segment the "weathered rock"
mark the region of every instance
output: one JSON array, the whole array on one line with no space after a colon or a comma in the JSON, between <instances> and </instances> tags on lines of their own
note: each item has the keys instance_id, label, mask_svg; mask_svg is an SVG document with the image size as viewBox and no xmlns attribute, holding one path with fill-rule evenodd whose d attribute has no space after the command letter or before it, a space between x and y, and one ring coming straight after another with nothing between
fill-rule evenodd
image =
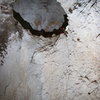
<instances>
[{"instance_id":1,"label":"weathered rock","mask_svg":"<svg viewBox=\"0 0 100 100\"><path fill-rule=\"evenodd\" d=\"M29 22L33 29L41 31L42 29L47 32L50 32L54 30L55 29L59 29L62 25L64 22L64 16L66 13L62 7L61 7L60 3L57 2L57 0L25 0L27 1L23 0L16 0L16 1L13 5L14 10L21 15L21 16L25 21Z\"/></svg>"},{"instance_id":2,"label":"weathered rock","mask_svg":"<svg viewBox=\"0 0 100 100\"><path fill-rule=\"evenodd\" d=\"M68 12L69 23L68 30L68 37L66 37L63 33L59 36L57 36L49 38L45 38L41 36L34 36L27 30L23 29L21 25L17 22L14 19L11 13L6 13L0 9L0 43L2 46L0 44L0 48L6 43L6 49L5 47L7 54L5 55L4 53L4 60L0 55L0 59L4 61L3 65L0 65L0 100L100 100L100 23L99 25L100 19L100 10L99 5L100 7L100 2L97 3L96 6L91 7L92 4L93 6L93 1L88 2L88 0L82 1L84 0L82 0L78 3L81 3L81 7L74 7L74 4L75 0L68 0L68 2L65 1L67 0L61 0L61 4L62 4L66 12ZM74 10L70 13L68 8ZM4 51L3 49L0 53ZM75 5L77 5L76 2ZM71 2L71 7L70 5Z\"/></svg>"}]
</instances>

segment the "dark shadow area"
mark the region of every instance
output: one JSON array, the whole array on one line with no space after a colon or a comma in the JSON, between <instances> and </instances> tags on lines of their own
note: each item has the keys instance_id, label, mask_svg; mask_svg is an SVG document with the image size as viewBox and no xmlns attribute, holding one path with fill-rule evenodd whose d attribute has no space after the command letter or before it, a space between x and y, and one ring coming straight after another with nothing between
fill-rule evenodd
<instances>
[{"instance_id":1,"label":"dark shadow area","mask_svg":"<svg viewBox=\"0 0 100 100\"><path fill-rule=\"evenodd\" d=\"M31 35L41 36L41 35L45 37L52 37L53 34L58 35L62 33L64 33L64 32L66 28L67 25L68 27L68 18L66 17L68 17L66 13L64 16L64 22L60 28L59 29L55 29L51 32L45 32L43 29L40 31L33 29L31 25L21 17L19 13L14 10L13 11L13 17L21 24L24 29L28 30L33 34Z\"/></svg>"},{"instance_id":2,"label":"dark shadow area","mask_svg":"<svg viewBox=\"0 0 100 100\"><path fill-rule=\"evenodd\" d=\"M6 57L3 55L7 54L6 49L7 49L7 45L6 45L8 41L7 35L8 35L6 31L5 30L2 34L0 31L0 56L2 59L1 58L0 63L1 67L3 64L3 59Z\"/></svg>"}]
</instances>

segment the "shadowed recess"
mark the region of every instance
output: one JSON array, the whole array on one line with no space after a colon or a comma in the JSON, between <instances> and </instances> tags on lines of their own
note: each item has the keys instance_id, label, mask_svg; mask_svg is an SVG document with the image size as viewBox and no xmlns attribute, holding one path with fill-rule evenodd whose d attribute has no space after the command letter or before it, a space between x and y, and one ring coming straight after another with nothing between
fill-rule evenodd
<instances>
[{"instance_id":1,"label":"shadowed recess","mask_svg":"<svg viewBox=\"0 0 100 100\"><path fill-rule=\"evenodd\" d=\"M26 0L28 1L22 0L16 0L16 1L13 5L13 16L23 27L24 28L28 30L34 35L40 36L41 35L45 37L51 37L53 34L58 35L61 33L63 33L65 31L67 24L68 26L68 21L67 17L68 17L66 13L60 3L56 0Z\"/></svg>"},{"instance_id":2,"label":"shadowed recess","mask_svg":"<svg viewBox=\"0 0 100 100\"><path fill-rule=\"evenodd\" d=\"M62 33L64 33L65 30L68 24L68 20L67 17L68 17L66 13L64 16L64 22L60 28L59 29L55 29L51 32L45 32L43 29L40 31L33 29L29 22L25 21L20 15L19 13L13 10L13 17L21 24L24 29L29 30L32 34L37 36L41 36L41 35L45 37L52 37L53 34L58 35Z\"/></svg>"}]
</instances>

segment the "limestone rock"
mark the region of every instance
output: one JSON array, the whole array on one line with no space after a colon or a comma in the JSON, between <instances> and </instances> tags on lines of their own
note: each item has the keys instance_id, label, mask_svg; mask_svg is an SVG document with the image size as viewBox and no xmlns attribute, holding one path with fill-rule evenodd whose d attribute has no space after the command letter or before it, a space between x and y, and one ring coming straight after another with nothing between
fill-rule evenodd
<instances>
[{"instance_id":1,"label":"limestone rock","mask_svg":"<svg viewBox=\"0 0 100 100\"><path fill-rule=\"evenodd\" d=\"M93 0L82 0L66 0L59 0L59 1L68 15L69 23L67 32L68 34L67 38L64 34L48 38L44 38L43 36L33 36L29 31L24 29L13 17L12 13L5 13L0 6L0 61L3 61L3 64L0 63L0 100L100 100L100 22L100 2L97 1L96 6ZM81 6L78 6L80 2ZM3 9L4 10L8 9ZM9 8L8 11L9 12Z\"/></svg>"}]
</instances>

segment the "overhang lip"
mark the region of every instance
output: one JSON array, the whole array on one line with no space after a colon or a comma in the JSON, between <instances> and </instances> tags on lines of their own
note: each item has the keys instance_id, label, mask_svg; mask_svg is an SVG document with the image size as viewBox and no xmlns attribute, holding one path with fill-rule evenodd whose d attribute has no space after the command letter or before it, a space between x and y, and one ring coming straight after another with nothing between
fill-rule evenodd
<instances>
[{"instance_id":1,"label":"overhang lip","mask_svg":"<svg viewBox=\"0 0 100 100\"><path fill-rule=\"evenodd\" d=\"M51 32L55 29L59 29L62 25L64 23L64 19L63 15L65 15L66 14L64 10L61 6L57 1L58 0L51 0L51 4L49 6L49 3L47 9L41 6L43 4L36 3L36 1L34 0L32 0L35 4L31 3L33 4L28 4L28 7L26 3L31 1L31 0L27 0L27 2L24 0L20 0L17 2L13 3L13 9L20 14L23 19L28 22L29 22L33 29L38 30L39 30L39 31L43 29L43 30L47 32ZM46 0L49 1L50 3L50 0ZM41 0L39 0L37 0L39 1ZM25 3L25 7L24 5ZM25 8L26 6L26 10ZM42 0L43 1L45 0ZM38 4L40 5L37 5Z\"/></svg>"}]
</instances>

